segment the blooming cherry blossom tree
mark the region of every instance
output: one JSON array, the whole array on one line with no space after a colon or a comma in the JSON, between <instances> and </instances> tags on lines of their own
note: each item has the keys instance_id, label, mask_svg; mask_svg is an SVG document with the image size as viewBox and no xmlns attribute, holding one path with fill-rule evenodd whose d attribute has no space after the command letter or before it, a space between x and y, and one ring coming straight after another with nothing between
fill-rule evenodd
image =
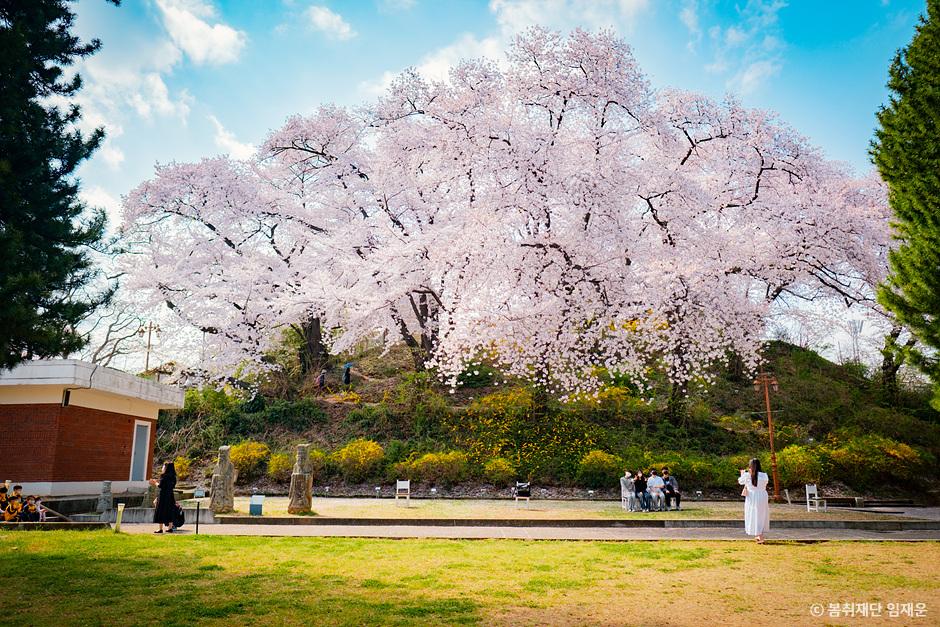
<instances>
[{"instance_id":1,"label":"blooming cherry blossom tree","mask_svg":"<svg viewBox=\"0 0 940 627\"><path fill-rule=\"evenodd\" d=\"M503 67L481 59L457 65L448 82L429 82L413 71L404 72L378 102L355 112L328 106L307 117L294 117L267 138L251 165L218 160L165 167L126 199L128 233L137 233L137 286L154 292L191 324L211 326L230 347L225 365L258 360L278 327L321 315L337 330L331 348L338 352L369 336L404 341L448 382L483 358L562 397L596 390L598 366L644 380L651 367L664 369L679 395L732 353L755 365L769 315L785 313L788 303L826 298L873 307L871 287L883 276L889 236L883 185L874 178L856 179L771 114L683 91L653 91L626 44L609 33L575 32L568 37L535 28L517 39Z\"/></svg>"}]
</instances>

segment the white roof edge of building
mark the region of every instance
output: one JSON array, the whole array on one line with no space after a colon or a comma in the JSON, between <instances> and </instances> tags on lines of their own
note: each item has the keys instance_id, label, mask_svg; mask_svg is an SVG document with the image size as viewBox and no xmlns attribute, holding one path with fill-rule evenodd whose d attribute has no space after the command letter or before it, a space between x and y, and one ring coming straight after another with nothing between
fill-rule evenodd
<instances>
[{"instance_id":1,"label":"white roof edge of building","mask_svg":"<svg viewBox=\"0 0 940 627\"><path fill-rule=\"evenodd\" d=\"M0 370L0 386L31 385L51 385L77 389L85 388L153 403L161 408L179 408L183 406L184 391L177 387L156 383L125 372L99 365L72 359L45 359L22 362L10 370Z\"/></svg>"}]
</instances>

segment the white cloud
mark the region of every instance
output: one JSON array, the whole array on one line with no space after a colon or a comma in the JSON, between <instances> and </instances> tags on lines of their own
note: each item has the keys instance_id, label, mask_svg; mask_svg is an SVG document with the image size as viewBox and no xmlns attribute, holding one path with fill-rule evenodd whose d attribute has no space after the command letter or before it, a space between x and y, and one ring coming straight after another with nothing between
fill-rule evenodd
<instances>
[{"instance_id":1,"label":"white cloud","mask_svg":"<svg viewBox=\"0 0 940 627\"><path fill-rule=\"evenodd\" d=\"M447 80L450 69L463 59L469 59L485 57L491 59L498 60L504 51L503 43L496 37L490 37L479 39L469 33L463 35L455 42L424 57L417 67L418 71L426 77L435 80Z\"/></svg>"},{"instance_id":2,"label":"white cloud","mask_svg":"<svg viewBox=\"0 0 940 627\"><path fill-rule=\"evenodd\" d=\"M747 66L732 79L732 83L740 93L747 95L755 92L769 79L778 74L781 68L780 64L771 60L764 60L751 63Z\"/></svg>"},{"instance_id":3,"label":"white cloud","mask_svg":"<svg viewBox=\"0 0 940 627\"><path fill-rule=\"evenodd\" d=\"M504 37L519 33L530 27L538 25L551 29L570 30L574 23L588 29L613 28L623 31L631 31L637 16L649 6L649 0L490 0L489 9L495 16Z\"/></svg>"},{"instance_id":4,"label":"white cloud","mask_svg":"<svg viewBox=\"0 0 940 627\"><path fill-rule=\"evenodd\" d=\"M121 165L125 159L125 154L121 149L113 145L110 140L106 140L101 146L97 153L112 170L119 170Z\"/></svg>"},{"instance_id":5,"label":"white cloud","mask_svg":"<svg viewBox=\"0 0 940 627\"><path fill-rule=\"evenodd\" d=\"M632 29L639 14L649 6L649 0L490 0L489 7L499 27L496 33L481 38L469 33L464 33L455 41L424 56L416 67L418 72L427 78L435 80L447 80L450 69L461 59L485 57L496 62L504 61L505 53L515 36L531 27L536 26L562 31L570 31L575 24L588 29L612 28L621 31L628 31ZM376 96L384 93L398 72L386 71L380 77L360 83L359 88L365 96Z\"/></svg>"},{"instance_id":6,"label":"white cloud","mask_svg":"<svg viewBox=\"0 0 940 627\"><path fill-rule=\"evenodd\" d=\"M744 43L747 39L747 34L738 28L733 26L725 30L725 37L726 43L730 46L736 46Z\"/></svg>"},{"instance_id":7,"label":"white cloud","mask_svg":"<svg viewBox=\"0 0 940 627\"><path fill-rule=\"evenodd\" d=\"M770 79L780 72L784 63L783 53L786 47L779 28L779 12L787 6L784 0L749 0L737 12L737 18L733 23L709 25L707 30L712 59L703 65L706 72L725 77L727 87L746 95L756 92ZM680 14L680 18L685 24L685 17ZM698 23L700 31L705 27Z\"/></svg>"},{"instance_id":8,"label":"white cloud","mask_svg":"<svg viewBox=\"0 0 940 627\"><path fill-rule=\"evenodd\" d=\"M498 61L502 56L505 49L504 43L497 37L478 39L472 34L466 33L453 43L437 50L423 57L415 67L418 73L427 79L438 81L448 81L450 69L463 59L486 58ZM386 71L378 79L363 81L359 86L360 91L367 97L376 97L384 94L397 75L394 71Z\"/></svg>"},{"instance_id":9,"label":"white cloud","mask_svg":"<svg viewBox=\"0 0 940 627\"><path fill-rule=\"evenodd\" d=\"M197 65L208 64L223 64L236 61L247 40L245 33L220 22L212 24L206 21L216 18L214 7L201 0L156 0L157 6L161 13L164 25L173 42Z\"/></svg>"},{"instance_id":10,"label":"white cloud","mask_svg":"<svg viewBox=\"0 0 940 627\"><path fill-rule=\"evenodd\" d=\"M208 118L215 128L215 133L214 140L217 146L232 157L236 159L248 159L254 154L255 148L252 144L239 142L232 132L227 130L214 115L209 115Z\"/></svg>"},{"instance_id":11,"label":"white cloud","mask_svg":"<svg viewBox=\"0 0 940 627\"><path fill-rule=\"evenodd\" d=\"M118 51L108 49L79 63L77 68L84 80L84 87L73 99L82 107L82 117L77 127L86 133L103 126L108 134L98 154L111 169L118 170L125 160L124 152L116 142L135 116L149 122L162 117L178 118L185 125L193 98L185 89L173 94L162 78L181 57L178 49L169 41L154 43L143 43L132 51Z\"/></svg>"},{"instance_id":12,"label":"white cloud","mask_svg":"<svg viewBox=\"0 0 940 627\"><path fill-rule=\"evenodd\" d=\"M137 76L133 83L133 92L129 94L128 101L142 118L151 119L155 116L177 116L184 120L188 117L192 98L185 90L181 91L178 100L170 99L169 91L160 74L154 72L150 72Z\"/></svg>"},{"instance_id":13,"label":"white cloud","mask_svg":"<svg viewBox=\"0 0 940 627\"><path fill-rule=\"evenodd\" d=\"M697 0L687 0L679 14L679 18L690 34L690 39L687 43L687 48L690 52L694 52L695 48L702 38L702 32L699 17Z\"/></svg>"},{"instance_id":14,"label":"white cloud","mask_svg":"<svg viewBox=\"0 0 940 627\"><path fill-rule=\"evenodd\" d=\"M309 21L311 27L326 34L329 38L340 40L348 40L356 36L357 33L353 30L349 23L344 20L342 16L332 11L324 6L315 5L310 7L306 12L306 16Z\"/></svg>"},{"instance_id":15,"label":"white cloud","mask_svg":"<svg viewBox=\"0 0 940 627\"><path fill-rule=\"evenodd\" d=\"M81 200L90 208L103 209L107 215L109 227L114 227L120 223L121 217L121 201L113 195L100 186L95 185L87 188L81 188L79 195Z\"/></svg>"}]
</instances>

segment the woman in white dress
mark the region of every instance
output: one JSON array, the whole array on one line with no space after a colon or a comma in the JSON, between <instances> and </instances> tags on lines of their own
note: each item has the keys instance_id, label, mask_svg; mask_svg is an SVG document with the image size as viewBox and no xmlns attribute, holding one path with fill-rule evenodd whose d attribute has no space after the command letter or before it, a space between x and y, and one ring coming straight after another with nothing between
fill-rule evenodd
<instances>
[{"instance_id":1,"label":"woman in white dress","mask_svg":"<svg viewBox=\"0 0 940 627\"><path fill-rule=\"evenodd\" d=\"M767 488L768 482L768 475L761 471L760 461L755 458L750 460L748 470L741 469L738 481L744 488L742 495L746 497L744 509L745 515L745 531L747 535L756 536L757 543L763 543L765 534L769 529L769 508Z\"/></svg>"}]
</instances>

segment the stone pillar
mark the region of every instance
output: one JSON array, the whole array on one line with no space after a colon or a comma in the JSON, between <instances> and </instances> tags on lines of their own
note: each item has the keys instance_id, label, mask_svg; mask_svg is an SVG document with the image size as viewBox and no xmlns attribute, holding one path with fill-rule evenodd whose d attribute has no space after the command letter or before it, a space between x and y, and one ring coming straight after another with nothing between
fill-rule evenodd
<instances>
[{"instance_id":1,"label":"stone pillar","mask_svg":"<svg viewBox=\"0 0 940 627\"><path fill-rule=\"evenodd\" d=\"M215 513L229 512L234 509L234 489L237 473L230 459L230 446L222 446L219 450L218 462L212 478L211 487L210 510Z\"/></svg>"},{"instance_id":2,"label":"stone pillar","mask_svg":"<svg viewBox=\"0 0 940 627\"><path fill-rule=\"evenodd\" d=\"M158 486L153 484L148 484L147 493L141 506L145 508L153 508L156 499L158 494Z\"/></svg>"},{"instance_id":3,"label":"stone pillar","mask_svg":"<svg viewBox=\"0 0 940 627\"><path fill-rule=\"evenodd\" d=\"M111 481L103 481L102 483L101 492L98 499L96 510L97 512L102 513L109 511L113 508L113 501L112 496Z\"/></svg>"},{"instance_id":4,"label":"stone pillar","mask_svg":"<svg viewBox=\"0 0 940 627\"><path fill-rule=\"evenodd\" d=\"M310 512L312 505L312 470L309 458L310 444L299 444L297 448L296 459L291 478L289 497L288 513L296 514Z\"/></svg>"}]
</instances>

